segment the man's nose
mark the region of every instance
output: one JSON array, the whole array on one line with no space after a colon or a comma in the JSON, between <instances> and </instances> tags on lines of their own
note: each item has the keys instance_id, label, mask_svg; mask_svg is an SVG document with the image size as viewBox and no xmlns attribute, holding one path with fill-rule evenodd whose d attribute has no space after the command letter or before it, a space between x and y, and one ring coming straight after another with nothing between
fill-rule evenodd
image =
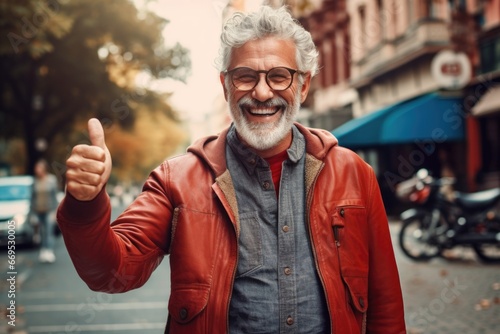
<instances>
[{"instance_id":1,"label":"man's nose","mask_svg":"<svg viewBox=\"0 0 500 334\"><path fill-rule=\"evenodd\" d=\"M273 90L271 88L267 83L266 78L266 74L264 73L259 73L260 76L257 84L253 89L252 93L252 97L262 102L269 100L271 98L273 98L274 94Z\"/></svg>"}]
</instances>

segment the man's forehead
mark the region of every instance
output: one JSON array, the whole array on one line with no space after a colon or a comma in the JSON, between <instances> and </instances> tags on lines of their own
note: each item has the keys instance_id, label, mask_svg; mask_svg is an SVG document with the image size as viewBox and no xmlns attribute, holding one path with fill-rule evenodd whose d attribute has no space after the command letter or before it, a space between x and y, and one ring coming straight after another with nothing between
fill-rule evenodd
<instances>
[{"instance_id":1,"label":"man's forehead","mask_svg":"<svg viewBox=\"0 0 500 334\"><path fill-rule=\"evenodd\" d=\"M231 57L231 68L243 66L251 67L255 69L261 69L270 67L281 66L296 67L296 61L295 54L296 48L294 42L291 40L270 36L259 39L251 40L239 47L232 50ZM255 68L256 66L260 68Z\"/></svg>"}]
</instances>

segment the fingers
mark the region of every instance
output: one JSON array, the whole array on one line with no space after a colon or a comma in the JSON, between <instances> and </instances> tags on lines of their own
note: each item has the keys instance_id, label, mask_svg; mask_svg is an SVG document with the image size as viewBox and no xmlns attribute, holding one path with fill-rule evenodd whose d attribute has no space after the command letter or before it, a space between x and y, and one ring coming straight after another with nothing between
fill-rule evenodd
<instances>
[{"instance_id":1,"label":"fingers","mask_svg":"<svg viewBox=\"0 0 500 334\"><path fill-rule=\"evenodd\" d=\"M104 173L106 165L105 164L106 159L106 155L105 151L98 147L85 145L79 145L74 147L72 153L68 159L66 163L68 169L80 170L85 172L98 174L101 175Z\"/></svg>"},{"instance_id":2,"label":"fingers","mask_svg":"<svg viewBox=\"0 0 500 334\"><path fill-rule=\"evenodd\" d=\"M79 145L74 147L71 155L68 159L66 163L67 168L66 172L67 186L67 190L76 198L80 200L91 200L99 193L103 186L107 182L106 171L106 155L104 150L97 146Z\"/></svg>"},{"instance_id":3,"label":"fingers","mask_svg":"<svg viewBox=\"0 0 500 334\"><path fill-rule=\"evenodd\" d=\"M106 154L105 150L99 147L82 144L83 145L78 145L73 148L70 158L76 158L80 160L76 162L78 163L82 162L81 160L93 160L101 162L104 162L106 158Z\"/></svg>"},{"instance_id":4,"label":"fingers","mask_svg":"<svg viewBox=\"0 0 500 334\"><path fill-rule=\"evenodd\" d=\"M105 137L103 128L99 120L94 118L89 120L88 125L88 129L91 145L78 145L74 147L71 154L66 163L67 168L66 172L67 190L74 197L79 200L86 201L91 200L97 196L108 180L110 175L112 166L111 157L105 143Z\"/></svg>"}]
</instances>

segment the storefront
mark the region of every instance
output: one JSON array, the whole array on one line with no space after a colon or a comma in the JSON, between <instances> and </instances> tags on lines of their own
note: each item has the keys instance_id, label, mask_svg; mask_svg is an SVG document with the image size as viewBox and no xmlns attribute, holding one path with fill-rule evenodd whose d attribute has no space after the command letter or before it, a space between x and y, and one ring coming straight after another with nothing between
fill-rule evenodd
<instances>
[{"instance_id":1,"label":"storefront","mask_svg":"<svg viewBox=\"0 0 500 334\"><path fill-rule=\"evenodd\" d=\"M477 189L487 189L495 187L500 187L500 82L496 82L492 81L483 95L479 98L477 102L470 110L472 118L478 133L477 144L481 153L477 158L478 163L475 180ZM476 84L474 91L478 91Z\"/></svg>"},{"instance_id":2,"label":"storefront","mask_svg":"<svg viewBox=\"0 0 500 334\"><path fill-rule=\"evenodd\" d=\"M396 184L411 177L419 168L426 168L436 176L440 176L445 168L453 173L460 180L467 180L464 176L467 172L465 160L466 150L466 121L463 98L459 96L436 92L427 94L392 105L359 118L350 121L332 131L339 141L339 145L355 150L373 167L377 175L384 200L388 212L397 214L402 208L395 198L394 193ZM464 190L466 184L458 183L456 188Z\"/></svg>"}]
</instances>

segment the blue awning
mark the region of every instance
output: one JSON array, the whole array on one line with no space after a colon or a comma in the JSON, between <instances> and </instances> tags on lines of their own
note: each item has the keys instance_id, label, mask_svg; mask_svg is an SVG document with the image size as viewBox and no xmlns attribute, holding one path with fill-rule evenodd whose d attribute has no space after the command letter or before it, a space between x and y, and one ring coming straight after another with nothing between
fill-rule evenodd
<instances>
[{"instance_id":1,"label":"blue awning","mask_svg":"<svg viewBox=\"0 0 500 334\"><path fill-rule=\"evenodd\" d=\"M380 145L410 143L418 141L433 141L438 142L464 140L464 121L462 109L462 98L447 97L432 93L390 106L356 119L350 121L331 131L337 138L341 146L352 148L374 147Z\"/></svg>"}]
</instances>

